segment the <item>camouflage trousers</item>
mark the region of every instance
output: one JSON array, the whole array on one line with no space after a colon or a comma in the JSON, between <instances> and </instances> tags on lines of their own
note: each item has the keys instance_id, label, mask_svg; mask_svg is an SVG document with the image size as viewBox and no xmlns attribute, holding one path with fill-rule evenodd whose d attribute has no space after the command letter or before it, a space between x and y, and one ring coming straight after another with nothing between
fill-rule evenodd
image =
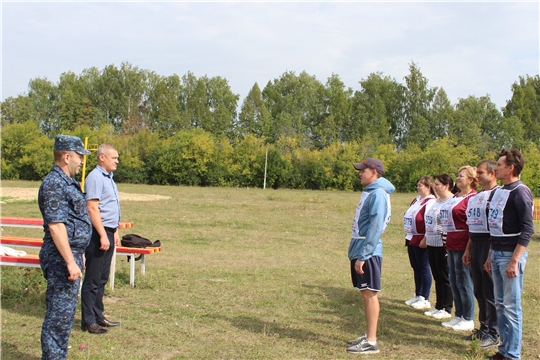
<instances>
[{"instance_id":1,"label":"camouflage trousers","mask_svg":"<svg viewBox=\"0 0 540 360\"><path fill-rule=\"evenodd\" d=\"M46 313L41 332L42 360L58 360L67 358L68 344L70 333L74 323L74 318L78 300L78 292L81 280L72 281L68 280L68 274L65 265L55 264L61 266L49 266L44 276L47 280L46 303Z\"/></svg>"}]
</instances>

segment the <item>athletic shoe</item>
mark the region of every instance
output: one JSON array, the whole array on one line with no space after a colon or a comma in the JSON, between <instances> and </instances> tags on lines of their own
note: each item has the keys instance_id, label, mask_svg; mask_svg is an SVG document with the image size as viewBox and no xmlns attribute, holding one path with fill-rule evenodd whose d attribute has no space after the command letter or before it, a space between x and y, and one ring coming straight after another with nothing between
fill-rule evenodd
<instances>
[{"instance_id":1,"label":"athletic shoe","mask_svg":"<svg viewBox=\"0 0 540 360\"><path fill-rule=\"evenodd\" d=\"M405 302L406 305L411 305L419 300L421 299L419 298L425 299L421 296L414 296L414 297L406 301Z\"/></svg>"},{"instance_id":2,"label":"athletic shoe","mask_svg":"<svg viewBox=\"0 0 540 360\"><path fill-rule=\"evenodd\" d=\"M357 338L352 340L348 340L347 343L349 345L357 345L361 343L364 339L367 339L366 334L363 335Z\"/></svg>"},{"instance_id":3,"label":"athletic shoe","mask_svg":"<svg viewBox=\"0 0 540 360\"><path fill-rule=\"evenodd\" d=\"M411 305L413 308L421 310L423 309L427 309L431 308L431 306L430 302L422 297L422 299L416 302Z\"/></svg>"},{"instance_id":4,"label":"athletic shoe","mask_svg":"<svg viewBox=\"0 0 540 360\"><path fill-rule=\"evenodd\" d=\"M431 316L436 319L441 319L450 318L452 315L443 309L438 311Z\"/></svg>"},{"instance_id":5,"label":"athletic shoe","mask_svg":"<svg viewBox=\"0 0 540 360\"><path fill-rule=\"evenodd\" d=\"M499 345L499 341L497 336L494 336L490 334L485 334L482 339L480 346L480 348L486 349L494 346L498 346Z\"/></svg>"},{"instance_id":6,"label":"athletic shoe","mask_svg":"<svg viewBox=\"0 0 540 360\"><path fill-rule=\"evenodd\" d=\"M446 322L441 323L442 326L450 328L455 325L463 319L460 317L455 317L451 320Z\"/></svg>"},{"instance_id":7,"label":"athletic shoe","mask_svg":"<svg viewBox=\"0 0 540 360\"><path fill-rule=\"evenodd\" d=\"M497 352L497 353L487 358L490 360L511 360L511 359L504 357L501 353Z\"/></svg>"},{"instance_id":8,"label":"athletic shoe","mask_svg":"<svg viewBox=\"0 0 540 360\"><path fill-rule=\"evenodd\" d=\"M364 339L358 344L347 348L347 352L349 353L366 354L375 353L379 353L379 345L377 341L376 341L374 345L372 345L366 340L368 339Z\"/></svg>"},{"instance_id":9,"label":"athletic shoe","mask_svg":"<svg viewBox=\"0 0 540 360\"><path fill-rule=\"evenodd\" d=\"M463 340L467 341L471 341L474 339L481 340L484 336L485 335L482 330L477 329L473 329L471 334L462 337Z\"/></svg>"},{"instance_id":10,"label":"athletic shoe","mask_svg":"<svg viewBox=\"0 0 540 360\"><path fill-rule=\"evenodd\" d=\"M462 319L461 321L456 324L452 326L452 329L456 331L469 331L474 329L474 321L472 320L468 320Z\"/></svg>"},{"instance_id":11,"label":"athletic shoe","mask_svg":"<svg viewBox=\"0 0 540 360\"><path fill-rule=\"evenodd\" d=\"M432 309L425 312L424 311L424 315L432 317L433 315L434 314L438 312L440 310L438 310L434 308Z\"/></svg>"}]
</instances>

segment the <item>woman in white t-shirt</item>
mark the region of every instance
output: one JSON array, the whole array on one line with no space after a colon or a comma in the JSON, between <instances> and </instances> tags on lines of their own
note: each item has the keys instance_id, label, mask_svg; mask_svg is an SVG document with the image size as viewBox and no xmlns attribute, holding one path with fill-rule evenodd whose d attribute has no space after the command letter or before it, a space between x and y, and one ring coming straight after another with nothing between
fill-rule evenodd
<instances>
[{"instance_id":1,"label":"woman in white t-shirt","mask_svg":"<svg viewBox=\"0 0 540 360\"><path fill-rule=\"evenodd\" d=\"M425 224L424 215L429 210L436 200L433 184L433 179L429 176L422 176L417 183L417 189L418 195L411 203L409 208L404 215L404 228L406 235L406 242L410 263L414 273L415 291L415 296L404 302L416 309L427 309L431 308L429 297L431 289L432 280L427 251L425 247L419 247L420 243L425 237Z\"/></svg>"},{"instance_id":2,"label":"woman in white t-shirt","mask_svg":"<svg viewBox=\"0 0 540 360\"><path fill-rule=\"evenodd\" d=\"M446 235L442 230L440 216L440 210L446 201L454 196L454 183L451 177L447 174L435 175L434 188L438 198L429 211L425 212L426 233L425 237L420 244L420 247L427 247L428 257L434 281L435 281L436 301L434 309L425 312L424 314L438 319L450 318L452 310L453 300L449 279L449 273L447 261L447 254L445 246L445 241Z\"/></svg>"}]
</instances>

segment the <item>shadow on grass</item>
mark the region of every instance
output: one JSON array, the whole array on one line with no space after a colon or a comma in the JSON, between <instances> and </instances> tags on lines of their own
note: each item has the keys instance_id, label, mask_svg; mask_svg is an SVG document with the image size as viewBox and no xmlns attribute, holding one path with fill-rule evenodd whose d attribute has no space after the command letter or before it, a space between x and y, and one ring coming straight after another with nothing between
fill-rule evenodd
<instances>
[{"instance_id":1,"label":"shadow on grass","mask_svg":"<svg viewBox=\"0 0 540 360\"><path fill-rule=\"evenodd\" d=\"M310 342L317 341L318 343L328 345L328 346L333 345L331 341L317 333L311 331L298 329L278 324L280 323L264 321L255 317L245 316L236 316L231 318L223 317L220 318L229 322L238 329L251 332L255 334L261 334L265 336L272 337L289 338L298 341L303 341Z\"/></svg>"},{"instance_id":2,"label":"shadow on grass","mask_svg":"<svg viewBox=\"0 0 540 360\"><path fill-rule=\"evenodd\" d=\"M404 304L401 299L387 298L383 292L380 297L380 314L378 328L378 336L380 341L397 349L401 347L419 346L436 349L442 353L453 353L466 357L470 345L460 338L467 333L452 331L441 326L442 320L437 320L423 315L423 310L416 310ZM319 304L319 312L323 311L342 320L334 322L343 332L351 334L351 339L362 334L365 328L364 303L359 290L349 289L325 286L307 285L305 284L301 287L319 295L316 300Z\"/></svg>"},{"instance_id":3,"label":"shadow on grass","mask_svg":"<svg viewBox=\"0 0 540 360\"><path fill-rule=\"evenodd\" d=\"M17 346L3 341L1 343L2 350L0 355L3 360L16 360L20 359L31 360L39 360L40 358L41 357L36 357L23 352L18 351Z\"/></svg>"}]
</instances>

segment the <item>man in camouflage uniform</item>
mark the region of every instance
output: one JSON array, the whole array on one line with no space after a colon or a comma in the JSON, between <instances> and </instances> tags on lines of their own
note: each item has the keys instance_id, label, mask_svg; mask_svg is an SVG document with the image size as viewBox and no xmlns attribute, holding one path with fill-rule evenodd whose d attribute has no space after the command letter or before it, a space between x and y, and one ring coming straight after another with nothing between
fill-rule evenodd
<instances>
[{"instance_id":1,"label":"man in camouflage uniform","mask_svg":"<svg viewBox=\"0 0 540 360\"><path fill-rule=\"evenodd\" d=\"M82 275L83 261L83 254L90 240L91 234L91 223L88 213L85 197L78 182L72 178L79 170L84 160L83 155L91 154L84 147L80 138L72 136L56 135L54 150L55 164L40 186L38 197L38 204L44 220L44 241L39 256L43 275L47 281L46 302L46 313L41 332L42 359L63 359L67 357L68 342L74 319L78 298L78 291Z\"/></svg>"}]
</instances>

